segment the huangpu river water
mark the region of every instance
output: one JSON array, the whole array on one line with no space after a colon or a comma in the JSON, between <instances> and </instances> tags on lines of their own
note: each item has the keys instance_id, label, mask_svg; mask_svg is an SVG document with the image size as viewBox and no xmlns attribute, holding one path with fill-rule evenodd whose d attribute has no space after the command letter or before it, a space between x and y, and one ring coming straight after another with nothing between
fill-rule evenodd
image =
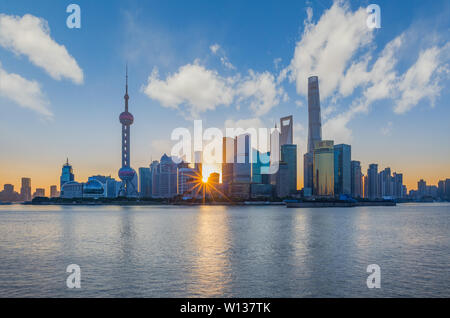
<instances>
[{"instance_id":1,"label":"huangpu river water","mask_svg":"<svg viewBox=\"0 0 450 318\"><path fill-rule=\"evenodd\" d=\"M227 207L221 206L161 206L139 207L97 206L0 206L0 297L450 297L450 204L402 204L395 207L378 207L291 209L280 206ZM66 285L68 264L78 264L81 269L81 289L69 289ZM379 264L381 271L381 289L369 289L366 284L368 264Z\"/></svg>"}]
</instances>

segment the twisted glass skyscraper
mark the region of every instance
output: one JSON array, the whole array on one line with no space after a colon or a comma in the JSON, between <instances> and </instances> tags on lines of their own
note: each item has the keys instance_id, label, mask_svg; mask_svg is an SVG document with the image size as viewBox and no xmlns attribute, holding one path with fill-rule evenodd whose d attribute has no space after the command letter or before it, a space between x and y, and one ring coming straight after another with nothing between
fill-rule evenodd
<instances>
[{"instance_id":1,"label":"twisted glass skyscraper","mask_svg":"<svg viewBox=\"0 0 450 318\"><path fill-rule=\"evenodd\" d=\"M321 125L320 102L319 87L318 76L312 76L308 78L308 150L304 157L304 189L313 189L314 187L313 178L314 180L313 171L313 155L314 149L316 142L322 141Z\"/></svg>"}]
</instances>

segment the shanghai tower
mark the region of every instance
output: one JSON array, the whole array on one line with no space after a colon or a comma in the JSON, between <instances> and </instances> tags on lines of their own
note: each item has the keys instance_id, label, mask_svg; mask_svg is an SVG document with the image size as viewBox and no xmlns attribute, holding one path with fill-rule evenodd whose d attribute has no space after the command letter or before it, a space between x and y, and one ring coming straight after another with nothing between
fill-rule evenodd
<instances>
[{"instance_id":1,"label":"shanghai tower","mask_svg":"<svg viewBox=\"0 0 450 318\"><path fill-rule=\"evenodd\" d=\"M318 76L312 76L308 78L308 150L304 157L304 189L308 188L312 190L313 186L313 155L315 143L322 140L321 125L320 103L319 86Z\"/></svg>"},{"instance_id":2,"label":"shanghai tower","mask_svg":"<svg viewBox=\"0 0 450 318\"><path fill-rule=\"evenodd\" d=\"M126 69L126 90L124 98L125 100L125 111L120 114L119 120L122 125L122 166L118 173L119 177L122 181L122 184L120 189L119 196L130 197L137 196L137 189L135 181L136 177L136 171L130 167L130 127L133 123L134 119L133 115L128 111L128 102L129 98L128 91L128 73Z\"/></svg>"}]
</instances>

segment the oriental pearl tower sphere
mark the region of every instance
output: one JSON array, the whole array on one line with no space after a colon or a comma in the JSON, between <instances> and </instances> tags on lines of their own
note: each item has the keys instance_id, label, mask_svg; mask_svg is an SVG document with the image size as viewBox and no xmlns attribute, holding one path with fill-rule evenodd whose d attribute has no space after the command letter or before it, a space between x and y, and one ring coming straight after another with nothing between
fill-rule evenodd
<instances>
[{"instance_id":1,"label":"oriental pearl tower sphere","mask_svg":"<svg viewBox=\"0 0 450 318\"><path fill-rule=\"evenodd\" d=\"M119 178L123 181L121 187L119 194L121 196L129 197L133 197L137 196L136 184L133 182L136 177L136 171L130 167L130 127L133 123L134 119L133 115L128 111L128 102L129 98L128 91L128 73L126 69L126 92L124 97L125 101L125 111L120 114L119 120L122 125L122 166L118 173Z\"/></svg>"}]
</instances>

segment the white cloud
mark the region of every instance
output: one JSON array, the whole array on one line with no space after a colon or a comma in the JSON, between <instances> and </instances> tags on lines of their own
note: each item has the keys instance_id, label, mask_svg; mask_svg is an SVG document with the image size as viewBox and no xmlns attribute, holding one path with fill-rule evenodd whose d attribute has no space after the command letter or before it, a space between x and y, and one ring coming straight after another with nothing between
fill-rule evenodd
<instances>
[{"instance_id":1,"label":"white cloud","mask_svg":"<svg viewBox=\"0 0 450 318\"><path fill-rule=\"evenodd\" d=\"M302 108L304 105L303 101L299 100L296 100L295 103L297 107Z\"/></svg>"},{"instance_id":2,"label":"white cloud","mask_svg":"<svg viewBox=\"0 0 450 318\"><path fill-rule=\"evenodd\" d=\"M336 1L330 9L326 10L317 23L311 22L312 16L312 10L307 11L307 20L305 20L305 28L300 41L296 45L294 56L290 64L280 75L281 79L289 75L290 81L296 81L297 92L302 95L307 95L307 79L309 76L316 75L320 77L320 85L321 99L325 99L331 95L339 85L340 80L344 76L344 72L351 60L361 48L368 46L372 40L372 34L371 29L367 28L366 22L367 14L364 8L360 8L354 12L351 11L347 3L342 1Z\"/></svg>"},{"instance_id":3,"label":"white cloud","mask_svg":"<svg viewBox=\"0 0 450 318\"><path fill-rule=\"evenodd\" d=\"M68 52L65 46L58 44L51 38L48 24L46 20L27 14L22 17L0 14L0 46L10 50L17 54L26 55L33 64L44 69L52 78L59 80L64 77L69 79L78 84L83 84L83 72L73 57Z\"/></svg>"},{"instance_id":4,"label":"white cloud","mask_svg":"<svg viewBox=\"0 0 450 318\"><path fill-rule=\"evenodd\" d=\"M143 91L147 96L160 102L162 106L172 108L179 108L180 105L186 105L192 116L196 116L200 113L209 110L213 110L219 105L228 105L233 101L234 93L232 86L234 80L231 78L223 78L215 71L209 70L195 62L194 64L188 64L179 68L178 72L168 76L165 81L160 79L156 67L149 77L147 85L143 87Z\"/></svg>"},{"instance_id":5,"label":"white cloud","mask_svg":"<svg viewBox=\"0 0 450 318\"><path fill-rule=\"evenodd\" d=\"M220 60L223 65L227 68L233 70L235 70L236 69L234 65L230 63L227 57L226 56L222 56L221 58L220 56Z\"/></svg>"},{"instance_id":6,"label":"white cloud","mask_svg":"<svg viewBox=\"0 0 450 318\"><path fill-rule=\"evenodd\" d=\"M305 23L310 23L312 19L313 15L313 9L311 7L307 7L306 10L307 16L307 20L306 18Z\"/></svg>"},{"instance_id":7,"label":"white cloud","mask_svg":"<svg viewBox=\"0 0 450 318\"><path fill-rule=\"evenodd\" d=\"M279 104L280 100L287 101L288 97L284 90L276 83L275 78L270 72L257 73L251 70L247 76L242 78L240 74L230 77L221 77L217 71L208 69L201 65L196 61L192 64L188 64L181 67L176 73L168 75L165 80L159 78L158 70L155 68L149 77L148 82L141 90L149 97L160 102L162 106L176 109L180 109L180 106L185 106L192 117L197 117L200 113L212 110L221 105L228 106L233 102L237 102L238 110L241 104L249 105L250 108L257 117L265 114Z\"/></svg>"},{"instance_id":8,"label":"white cloud","mask_svg":"<svg viewBox=\"0 0 450 318\"><path fill-rule=\"evenodd\" d=\"M442 49L445 48L432 47L421 52L415 64L409 68L407 72L402 76L398 85L398 88L401 93L400 97L397 101L394 110L398 114L404 113L410 110L424 98L430 99L433 105L435 98L439 95L441 88L439 87L437 78L432 76L436 74L438 69L441 64L439 57Z\"/></svg>"},{"instance_id":9,"label":"white cloud","mask_svg":"<svg viewBox=\"0 0 450 318\"><path fill-rule=\"evenodd\" d=\"M412 65L402 74L398 74L396 68L400 51L404 48L406 33L405 32L388 43L382 51L370 70L368 66L371 56L365 56L363 60L353 63L349 68L340 84L339 91L342 96L351 95L357 86L362 86L363 90L360 96L354 97L354 101L349 108L324 123L323 130L325 135L335 139L340 142L351 142L352 132L346 125L359 113L367 113L374 102L385 99L395 103L394 112L399 114L407 111L417 105L420 100L427 98L433 103L434 99L438 96L442 88L438 84L441 79L440 74L446 75L448 68L446 57L450 46L434 47L422 50L416 62ZM390 131L388 126L383 132L389 135Z\"/></svg>"},{"instance_id":10,"label":"white cloud","mask_svg":"<svg viewBox=\"0 0 450 318\"><path fill-rule=\"evenodd\" d=\"M0 95L11 100L20 106L26 108L33 110L49 118L53 117L52 113L48 108L48 102L41 90L39 83L32 81L26 79L17 74L9 73L4 70L0 63Z\"/></svg>"},{"instance_id":11,"label":"white cloud","mask_svg":"<svg viewBox=\"0 0 450 318\"><path fill-rule=\"evenodd\" d=\"M266 114L275 106L279 104L280 99L287 100L287 95L282 88L277 86L274 76L270 72L256 73L249 70L249 76L239 85L238 92L241 101L245 99L250 99L250 108L254 111L255 115L260 116Z\"/></svg>"},{"instance_id":12,"label":"white cloud","mask_svg":"<svg viewBox=\"0 0 450 318\"><path fill-rule=\"evenodd\" d=\"M282 58L275 58L273 61L276 71L277 70L279 69L279 66L282 61Z\"/></svg>"},{"instance_id":13,"label":"white cloud","mask_svg":"<svg viewBox=\"0 0 450 318\"><path fill-rule=\"evenodd\" d=\"M220 48L220 45L216 43L216 44L211 45L210 48L211 52L214 54L216 54Z\"/></svg>"},{"instance_id":14,"label":"white cloud","mask_svg":"<svg viewBox=\"0 0 450 318\"><path fill-rule=\"evenodd\" d=\"M218 45L217 43L210 46L210 50L213 54L218 56L219 57L222 64L227 68L231 70L235 70L236 69L234 65L230 62L229 61L224 51L219 44Z\"/></svg>"},{"instance_id":15,"label":"white cloud","mask_svg":"<svg viewBox=\"0 0 450 318\"><path fill-rule=\"evenodd\" d=\"M368 66L371 56L367 55L360 61L352 63L341 82L339 89L341 96L346 96L351 95L357 86L363 86L364 89L360 97L356 97L349 108L329 119L324 123L323 130L324 137L328 139L333 139L338 143L350 143L352 140L352 131L347 126L350 121L359 113L363 113L368 112L371 104L378 100L385 99L394 94L397 80L397 76L394 68L397 62L396 55L404 42L404 35L402 34L388 43L382 51L370 70L368 70Z\"/></svg>"},{"instance_id":16,"label":"white cloud","mask_svg":"<svg viewBox=\"0 0 450 318\"><path fill-rule=\"evenodd\" d=\"M322 119L326 119L330 117L330 115L336 111L336 106L334 105L329 105L331 106L324 107L321 111L321 115Z\"/></svg>"},{"instance_id":17,"label":"white cloud","mask_svg":"<svg viewBox=\"0 0 450 318\"><path fill-rule=\"evenodd\" d=\"M347 126L348 123L353 116L353 112L346 112L339 114L325 122L322 129L323 135L323 140L334 140L336 144L339 143L351 143L352 139L352 132Z\"/></svg>"}]
</instances>

